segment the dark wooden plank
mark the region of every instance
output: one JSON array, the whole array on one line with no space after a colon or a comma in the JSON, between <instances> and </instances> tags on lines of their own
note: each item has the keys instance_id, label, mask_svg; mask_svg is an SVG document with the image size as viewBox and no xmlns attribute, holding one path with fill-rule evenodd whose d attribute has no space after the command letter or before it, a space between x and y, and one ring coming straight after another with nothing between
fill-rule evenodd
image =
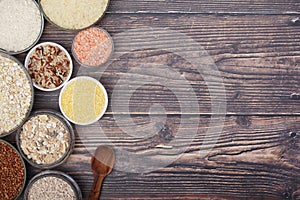
<instances>
[{"instance_id":1,"label":"dark wooden plank","mask_svg":"<svg viewBox=\"0 0 300 200\"><path fill-rule=\"evenodd\" d=\"M145 173L133 174L120 169L119 167L130 165L135 169L144 163L133 163L129 156L127 162L118 162L118 168L106 180L104 184L102 198L107 199L207 199L300 199L300 165L299 161L300 139L300 117L268 117L240 116L226 117L222 133L213 131L207 135L208 127L217 128L209 125L210 118L190 116L168 116L166 122L161 121L173 136L169 143L162 138L159 131L151 137L142 138L143 134L141 130L149 124L149 116L132 116L132 120L137 124L129 127L131 131L125 132L119 129L127 125L118 121L118 127L113 116L106 115L99 123L77 131L76 145L73 153L66 163L57 169L67 172L78 182L85 197L87 196L92 184L92 173L89 166L90 156L89 150L92 151L97 145L109 142L113 144L114 148L134 152L132 156L143 155L148 158L150 152L156 154L152 162L156 162L160 160L171 160L170 164L164 168ZM175 139L182 145L175 146L171 149L156 149L155 145L161 143L169 146ZM201 156L201 150L208 146L209 142L214 143L215 138L219 139L206 156ZM174 159L174 154L169 152L182 147L188 148L178 159ZM189 133L193 132L193 128L197 130L194 140L189 144ZM30 176L38 172L30 167ZM121 154L117 154L117 161L123 158ZM139 134L141 137L130 137L131 134ZM100 125L106 135L101 135ZM159 130L156 125L151 125L154 129ZM181 129L185 134L179 134ZM202 143L207 140L206 146ZM153 120L161 118L157 116ZM136 132L137 128L141 132Z\"/></svg>"},{"instance_id":2,"label":"dark wooden plank","mask_svg":"<svg viewBox=\"0 0 300 200\"><path fill-rule=\"evenodd\" d=\"M282 114L287 115L300 113L299 100L299 75L300 43L299 26L291 24L291 20L297 17L284 15L268 16L247 15L243 16L225 16L197 14L193 15L163 14L152 15L148 14L139 15L129 14L108 14L98 25L103 26L115 37L119 37L116 41L116 55L121 55L102 73L102 69L84 73L97 77L102 76L100 80L108 90L110 99L120 79L126 84L120 86L120 94L118 98L114 98L113 111L111 105L108 110L108 114L115 113L128 113L127 107L132 114L146 114L153 103L162 104L168 114L188 113L195 113L212 114L211 98L223 103L223 93L219 86L221 79L224 83L226 92L227 114L252 114L257 115L270 114ZM174 31L177 31L192 39L206 50L218 67L220 74L211 69L203 68L202 75L197 72L197 67L193 66L179 54L185 51L192 55L199 53L194 46L187 46L191 50L181 49L185 42L180 43ZM72 39L75 33L59 30L47 23L43 36L41 41L52 41L60 43L70 50ZM58 108L58 92L52 93L46 93L37 91L35 108ZM160 42L163 47L172 45L169 51L161 50L141 50L130 53L126 53L128 46L150 48L159 47ZM161 72L161 67L157 65L167 65L181 75L177 78ZM149 27L165 27L164 31L156 31L152 36L161 35L161 37L149 42L148 37L152 32L144 28ZM120 35L127 31L131 31L132 38L120 39ZM180 78L184 78L187 85L193 88L193 91L187 90ZM194 92L199 102L191 102L190 96ZM150 84L142 86L140 80L151 80ZM130 95L129 87L138 87L137 91ZM211 84L212 98L209 93L207 83ZM179 108L183 105L189 108L187 112ZM160 82L154 82L160 73ZM171 83L171 88L166 87L165 82ZM76 63L75 75L80 67ZM18 57L23 61L25 53ZM125 100L130 97L129 105ZM178 94L184 99L178 99ZM203 75L208 79L205 81ZM144 69L140 67L145 65Z\"/></svg>"},{"instance_id":3,"label":"dark wooden plank","mask_svg":"<svg viewBox=\"0 0 300 200\"><path fill-rule=\"evenodd\" d=\"M238 0L212 0L208 1L202 0L140 0L129 0L125 3L121 0L112 0L111 2L110 9L107 11L114 13L230 13L230 14L234 13L243 14L247 13L256 14L283 14L300 13L300 5L299 1L295 0L270 0L266 1L262 0L246 0L242 1Z\"/></svg>"}]
</instances>

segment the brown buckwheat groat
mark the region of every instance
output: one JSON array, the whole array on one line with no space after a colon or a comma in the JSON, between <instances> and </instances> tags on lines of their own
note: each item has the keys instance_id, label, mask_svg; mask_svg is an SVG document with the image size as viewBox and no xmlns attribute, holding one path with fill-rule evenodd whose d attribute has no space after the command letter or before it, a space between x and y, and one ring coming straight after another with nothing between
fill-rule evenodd
<instances>
[{"instance_id":1,"label":"brown buckwheat groat","mask_svg":"<svg viewBox=\"0 0 300 200\"><path fill-rule=\"evenodd\" d=\"M22 189L24 183L25 175L25 168L21 158L17 151L8 144L6 142L0 141L0 199L3 200L9 200L14 199L18 196Z\"/></svg>"}]
</instances>

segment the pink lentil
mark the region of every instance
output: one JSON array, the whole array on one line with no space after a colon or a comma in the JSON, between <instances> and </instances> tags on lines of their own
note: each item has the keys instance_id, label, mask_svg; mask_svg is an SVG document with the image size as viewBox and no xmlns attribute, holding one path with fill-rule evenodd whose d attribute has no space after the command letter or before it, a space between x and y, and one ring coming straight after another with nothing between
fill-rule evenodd
<instances>
[{"instance_id":1,"label":"pink lentil","mask_svg":"<svg viewBox=\"0 0 300 200\"><path fill-rule=\"evenodd\" d=\"M101 65L108 61L109 58L113 50L113 43L111 38L107 32L102 29L94 27L84 30L79 32L75 37L73 42L73 46L72 48L74 55L80 63L84 65L96 67Z\"/></svg>"}]
</instances>

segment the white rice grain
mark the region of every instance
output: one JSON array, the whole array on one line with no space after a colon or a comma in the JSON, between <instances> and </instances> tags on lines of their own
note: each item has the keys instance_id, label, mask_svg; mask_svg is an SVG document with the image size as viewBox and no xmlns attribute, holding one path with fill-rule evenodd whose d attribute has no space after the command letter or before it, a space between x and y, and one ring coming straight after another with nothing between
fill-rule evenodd
<instances>
[{"instance_id":1,"label":"white rice grain","mask_svg":"<svg viewBox=\"0 0 300 200\"><path fill-rule=\"evenodd\" d=\"M0 17L1 20L0 25L0 48L9 51L16 52L21 51L29 47L36 41L40 34L42 27L42 20L41 13L39 9L35 3L31 0L0 0L0 10L1 8Z\"/></svg>"}]
</instances>

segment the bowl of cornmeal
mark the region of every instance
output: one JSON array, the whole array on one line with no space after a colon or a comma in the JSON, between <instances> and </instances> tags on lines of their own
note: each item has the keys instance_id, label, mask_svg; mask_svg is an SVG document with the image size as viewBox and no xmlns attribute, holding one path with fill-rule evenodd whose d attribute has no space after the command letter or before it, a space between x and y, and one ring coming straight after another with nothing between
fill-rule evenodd
<instances>
[{"instance_id":1,"label":"bowl of cornmeal","mask_svg":"<svg viewBox=\"0 0 300 200\"><path fill-rule=\"evenodd\" d=\"M108 96L106 91L103 85L97 80L91 77L85 76L80 76L75 78L74 78L67 83L62 89L60 93L59 100L59 106L62 113L69 121L75 124L80 125L89 125L94 123L101 119L105 112L107 108L108 104Z\"/></svg>"}]
</instances>

